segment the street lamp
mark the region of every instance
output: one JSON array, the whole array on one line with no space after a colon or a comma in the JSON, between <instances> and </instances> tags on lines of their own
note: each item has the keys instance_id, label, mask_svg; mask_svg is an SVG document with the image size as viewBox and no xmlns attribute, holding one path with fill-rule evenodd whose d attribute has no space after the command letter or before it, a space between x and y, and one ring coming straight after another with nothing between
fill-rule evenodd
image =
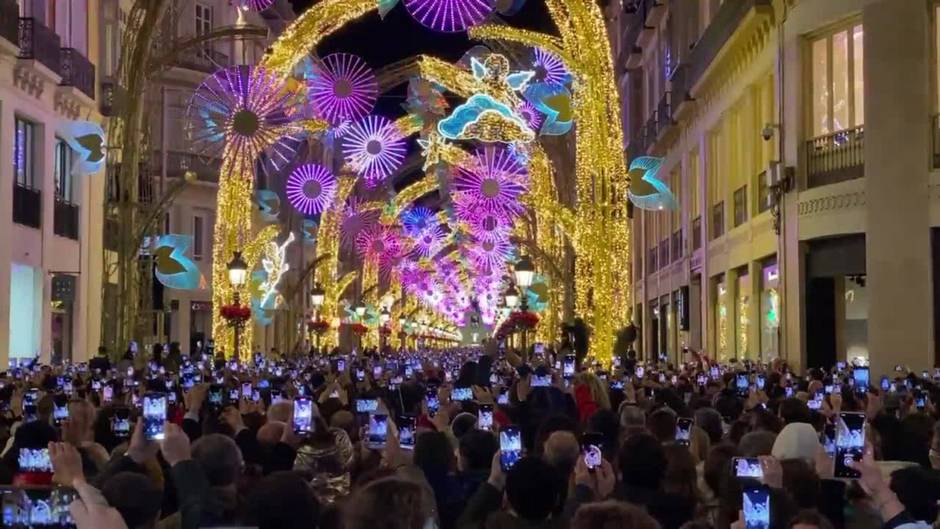
<instances>
[{"instance_id":1,"label":"street lamp","mask_svg":"<svg viewBox=\"0 0 940 529\"><path fill-rule=\"evenodd\" d=\"M314 309L314 322L318 322L320 318L319 312L325 301L325 290L321 287L319 283L316 283L310 293L310 298L311 304ZM322 333L318 325L314 332L316 342L316 353L319 354L320 346L320 337Z\"/></svg>"},{"instance_id":2,"label":"street lamp","mask_svg":"<svg viewBox=\"0 0 940 529\"><path fill-rule=\"evenodd\" d=\"M243 258L240 251L233 251L233 258L227 265L228 276L230 284L233 290L234 303L235 307L240 306L240 294L239 290L246 283L248 274L248 268L247 264ZM233 326L234 336L234 352L235 358L238 358L240 346L240 333L242 322L241 320L236 319Z\"/></svg>"},{"instance_id":3,"label":"street lamp","mask_svg":"<svg viewBox=\"0 0 940 529\"><path fill-rule=\"evenodd\" d=\"M364 304L360 302L354 309L356 314L360 319L364 316L366 312L366 308Z\"/></svg>"},{"instance_id":4,"label":"street lamp","mask_svg":"<svg viewBox=\"0 0 940 529\"><path fill-rule=\"evenodd\" d=\"M505 303L508 308L512 311L519 303L519 293L513 285L509 285L504 293Z\"/></svg>"},{"instance_id":5,"label":"street lamp","mask_svg":"<svg viewBox=\"0 0 940 529\"><path fill-rule=\"evenodd\" d=\"M522 256L515 265L513 274L517 285L524 290L531 286L535 275L535 269L532 262L528 256Z\"/></svg>"},{"instance_id":6,"label":"street lamp","mask_svg":"<svg viewBox=\"0 0 940 529\"><path fill-rule=\"evenodd\" d=\"M383 325L387 324L390 320L391 316L387 307L385 307L381 310L380 315L380 323Z\"/></svg>"}]
</instances>

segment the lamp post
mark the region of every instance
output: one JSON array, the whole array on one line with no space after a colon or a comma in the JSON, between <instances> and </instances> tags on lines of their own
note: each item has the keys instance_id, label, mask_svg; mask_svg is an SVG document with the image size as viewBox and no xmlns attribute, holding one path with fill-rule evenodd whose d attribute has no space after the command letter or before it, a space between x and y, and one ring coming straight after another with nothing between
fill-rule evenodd
<instances>
[{"instance_id":1,"label":"lamp post","mask_svg":"<svg viewBox=\"0 0 940 529\"><path fill-rule=\"evenodd\" d=\"M311 304L314 310L314 321L319 323L320 316L319 312L325 301L325 291L319 283L316 283L310 293L310 298ZM316 342L316 353L320 354L320 338L321 332L318 326L315 330Z\"/></svg>"},{"instance_id":2,"label":"lamp post","mask_svg":"<svg viewBox=\"0 0 940 529\"><path fill-rule=\"evenodd\" d=\"M379 327L379 342L380 350L385 348L385 344L386 340L384 332L386 326L389 322L391 318L391 315L387 306L386 306L381 309L379 317L380 324Z\"/></svg>"},{"instance_id":3,"label":"lamp post","mask_svg":"<svg viewBox=\"0 0 940 529\"><path fill-rule=\"evenodd\" d=\"M230 284L233 290L234 302L235 307L240 306L240 288L245 284L248 274L248 267L242 256L240 250L233 252L233 258L227 265L228 276ZM240 334L242 321L236 318L233 325L234 335L234 357L238 358L240 347Z\"/></svg>"},{"instance_id":4,"label":"lamp post","mask_svg":"<svg viewBox=\"0 0 940 529\"><path fill-rule=\"evenodd\" d=\"M521 292L521 312L525 314L528 310L528 289L534 280L535 268L532 262L528 256L524 255L515 263L513 273L516 283L519 287ZM523 326L522 331L522 342L523 358L527 360L527 335L528 329Z\"/></svg>"}]
</instances>

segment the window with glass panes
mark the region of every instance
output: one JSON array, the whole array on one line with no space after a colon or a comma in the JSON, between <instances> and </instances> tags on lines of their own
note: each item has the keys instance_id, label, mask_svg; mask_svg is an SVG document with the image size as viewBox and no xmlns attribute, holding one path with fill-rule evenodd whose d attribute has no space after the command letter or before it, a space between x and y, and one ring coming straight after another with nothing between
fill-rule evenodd
<instances>
[{"instance_id":1,"label":"window with glass panes","mask_svg":"<svg viewBox=\"0 0 940 529\"><path fill-rule=\"evenodd\" d=\"M15 122L14 147L14 156L13 158L15 183L22 187L35 188L35 147L36 129L35 124L26 120L16 117Z\"/></svg>"},{"instance_id":2,"label":"window with glass panes","mask_svg":"<svg viewBox=\"0 0 940 529\"><path fill-rule=\"evenodd\" d=\"M54 170L55 200L62 202L72 203L72 151L68 144L62 139L57 137L54 152Z\"/></svg>"},{"instance_id":3,"label":"window with glass panes","mask_svg":"<svg viewBox=\"0 0 940 529\"><path fill-rule=\"evenodd\" d=\"M810 39L811 81L811 133L813 137L823 136L838 131L858 127L864 123L864 85L863 81L864 63L863 53L864 47L864 39L863 28L861 24L848 25Z\"/></svg>"}]
</instances>

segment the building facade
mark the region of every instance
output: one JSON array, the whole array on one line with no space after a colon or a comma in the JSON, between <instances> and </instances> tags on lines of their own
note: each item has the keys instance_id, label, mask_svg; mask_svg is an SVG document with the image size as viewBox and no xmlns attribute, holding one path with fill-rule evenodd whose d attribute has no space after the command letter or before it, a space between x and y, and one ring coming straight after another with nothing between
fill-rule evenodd
<instances>
[{"instance_id":1,"label":"building facade","mask_svg":"<svg viewBox=\"0 0 940 529\"><path fill-rule=\"evenodd\" d=\"M675 194L679 205L674 211L634 211L635 317L642 330L642 352L679 360L683 346L702 350L717 359L747 358L766 361L780 356L797 366L831 366L837 361L870 361L875 373L885 373L899 363L920 370L937 364L936 318L940 315L940 288L934 285L940 208L937 109L938 3L926 0L628 0L610 5L607 14L619 72L628 161L647 154L664 159L659 175Z\"/></svg>"}]
</instances>

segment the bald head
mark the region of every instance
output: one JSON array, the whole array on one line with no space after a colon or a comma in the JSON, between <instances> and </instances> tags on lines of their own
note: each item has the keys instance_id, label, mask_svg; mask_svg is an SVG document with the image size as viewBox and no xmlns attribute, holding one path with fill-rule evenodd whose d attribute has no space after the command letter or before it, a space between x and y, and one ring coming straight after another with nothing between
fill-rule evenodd
<instances>
[{"instance_id":1,"label":"bald head","mask_svg":"<svg viewBox=\"0 0 940 529\"><path fill-rule=\"evenodd\" d=\"M546 462L559 469L566 472L570 472L574 467L580 454L580 445L575 434L569 431L556 431L549 436L544 445L544 458Z\"/></svg>"},{"instance_id":2,"label":"bald head","mask_svg":"<svg viewBox=\"0 0 940 529\"><path fill-rule=\"evenodd\" d=\"M291 422L293 413L293 403L290 401L279 401L272 403L267 412L267 417L268 421L276 421L284 423L288 423Z\"/></svg>"},{"instance_id":3,"label":"bald head","mask_svg":"<svg viewBox=\"0 0 940 529\"><path fill-rule=\"evenodd\" d=\"M275 421L269 421L260 428L257 434L258 442L263 445L276 445L282 438L286 427L286 423Z\"/></svg>"}]
</instances>

